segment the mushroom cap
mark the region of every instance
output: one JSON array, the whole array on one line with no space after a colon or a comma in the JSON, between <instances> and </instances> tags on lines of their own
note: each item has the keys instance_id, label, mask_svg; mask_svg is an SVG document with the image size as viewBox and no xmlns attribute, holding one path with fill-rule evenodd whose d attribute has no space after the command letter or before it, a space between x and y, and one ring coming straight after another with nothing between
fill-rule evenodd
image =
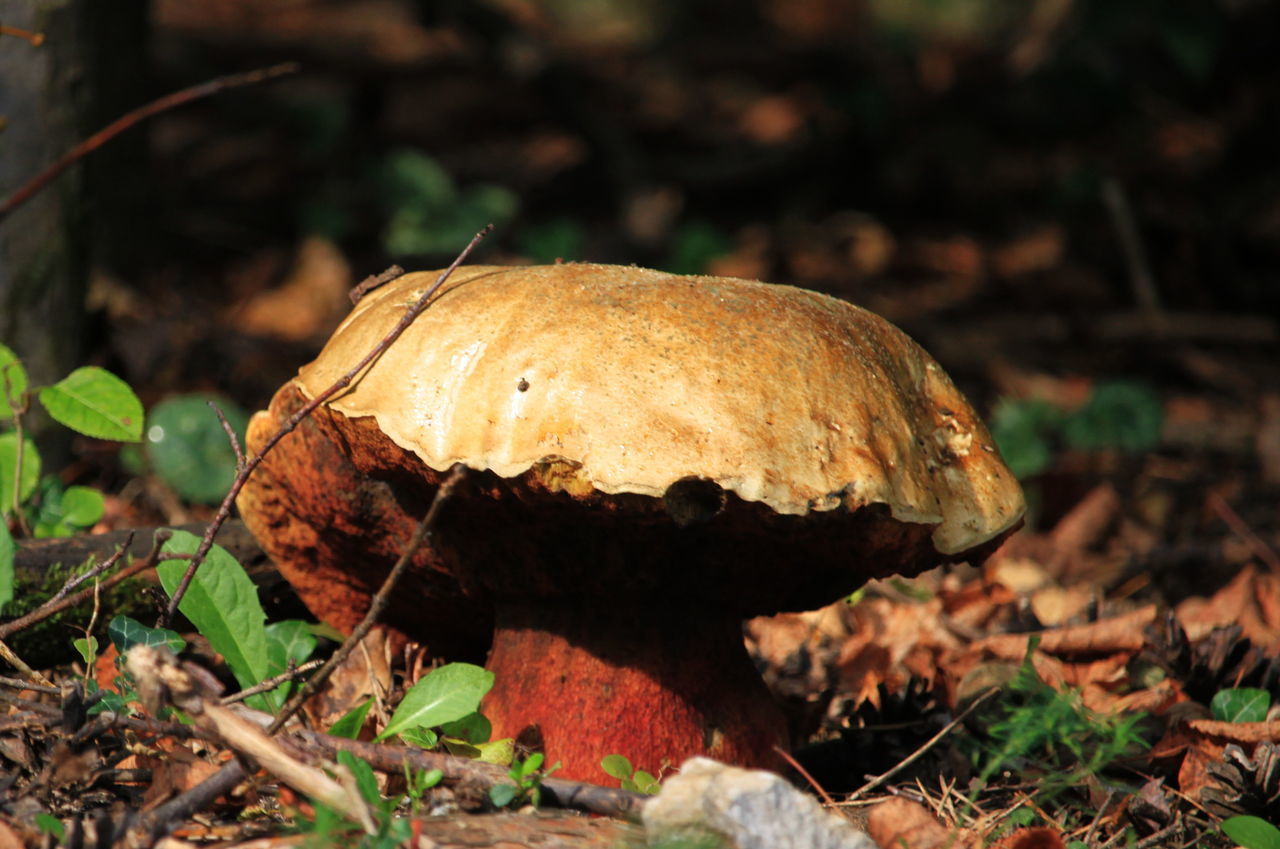
<instances>
[{"instance_id":1,"label":"mushroom cap","mask_svg":"<svg viewBox=\"0 0 1280 849\"><path fill-rule=\"evenodd\" d=\"M884 506L896 521L931 527L932 548L948 559L981 547L1017 527L1025 508L1021 490L977 415L934 360L890 322L848 303L799 288L728 278L674 275L623 265L564 264L538 267L466 267L458 269L408 330L345 391L326 402L329 409L355 421L370 417L389 440L439 473L458 463L508 479L533 473L543 488L581 495L665 497L673 515L671 496L685 481L710 482L744 502L757 502L782 517ZM309 398L330 386L384 336L439 275L429 272L404 275L364 297L294 384Z\"/></svg>"}]
</instances>

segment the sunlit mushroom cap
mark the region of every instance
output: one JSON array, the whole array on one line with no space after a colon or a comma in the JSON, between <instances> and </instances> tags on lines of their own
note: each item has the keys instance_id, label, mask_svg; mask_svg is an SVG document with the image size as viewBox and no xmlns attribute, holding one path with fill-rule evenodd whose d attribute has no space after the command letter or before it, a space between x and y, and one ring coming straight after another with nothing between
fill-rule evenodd
<instances>
[{"instance_id":1,"label":"sunlit mushroom cap","mask_svg":"<svg viewBox=\"0 0 1280 849\"><path fill-rule=\"evenodd\" d=\"M933 526L932 545L943 556L965 552L1001 535L1019 522L1024 510L1023 494L975 413L935 361L899 329L870 312L836 299L796 288L728 278L672 275L633 267L566 264L540 267L466 267L455 272L429 309L346 391L327 405L349 418L372 417L388 439L439 472L458 462L506 478L535 474L545 487L578 496L596 493L664 497L677 481L710 481L746 502L759 502L782 516L883 506L900 522ZM325 389L369 351L437 277L436 273L407 274L365 296L297 381L309 398Z\"/></svg>"}]
</instances>

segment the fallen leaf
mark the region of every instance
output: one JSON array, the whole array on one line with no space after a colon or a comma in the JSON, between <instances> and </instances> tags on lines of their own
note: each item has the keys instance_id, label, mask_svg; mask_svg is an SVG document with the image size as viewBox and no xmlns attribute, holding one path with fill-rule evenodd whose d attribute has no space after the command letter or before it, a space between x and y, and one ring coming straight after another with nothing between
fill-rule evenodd
<instances>
[{"instance_id":1,"label":"fallen leaf","mask_svg":"<svg viewBox=\"0 0 1280 849\"><path fill-rule=\"evenodd\" d=\"M901 798L891 798L872 807L868 815L868 833L878 846L899 849L932 849L945 846L959 848L962 844L954 839L954 835L944 827L920 804Z\"/></svg>"},{"instance_id":2,"label":"fallen leaf","mask_svg":"<svg viewBox=\"0 0 1280 849\"><path fill-rule=\"evenodd\" d=\"M992 845L992 849L1065 849L1065 843L1060 833L1051 828L1045 827L1031 827L1018 829Z\"/></svg>"}]
</instances>

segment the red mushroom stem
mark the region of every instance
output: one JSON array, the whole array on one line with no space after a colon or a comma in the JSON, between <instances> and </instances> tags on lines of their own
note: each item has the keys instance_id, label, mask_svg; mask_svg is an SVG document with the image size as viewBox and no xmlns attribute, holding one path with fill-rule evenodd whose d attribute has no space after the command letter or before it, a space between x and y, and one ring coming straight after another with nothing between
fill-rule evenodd
<instances>
[{"instance_id":1,"label":"red mushroom stem","mask_svg":"<svg viewBox=\"0 0 1280 849\"><path fill-rule=\"evenodd\" d=\"M537 725L547 743L547 763L562 762L560 776L609 783L598 762L603 755L619 754L651 773L699 754L746 766L779 769L782 763L773 747L787 747L785 718L747 656L739 618L706 605L667 600L577 599L523 601L507 598L496 601L497 625L487 668L495 673L495 685L481 708L494 725L494 737L515 736L530 725Z\"/></svg>"}]
</instances>

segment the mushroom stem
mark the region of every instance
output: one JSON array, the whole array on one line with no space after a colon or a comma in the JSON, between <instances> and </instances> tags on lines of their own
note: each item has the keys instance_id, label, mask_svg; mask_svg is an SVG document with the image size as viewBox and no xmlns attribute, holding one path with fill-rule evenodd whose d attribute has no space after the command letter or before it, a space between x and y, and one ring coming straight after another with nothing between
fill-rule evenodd
<instances>
[{"instance_id":1,"label":"mushroom stem","mask_svg":"<svg viewBox=\"0 0 1280 849\"><path fill-rule=\"evenodd\" d=\"M496 602L497 626L487 668L495 673L495 685L481 708L493 724L495 738L515 736L530 725L537 725L545 742L548 763L561 762L560 776L598 782L611 781L600 768L600 758L614 753L626 756L635 766L656 774L665 764L677 765L693 755L705 755L747 767L782 768L774 746L787 747L785 718L753 666L744 647L740 620L730 613L701 603L651 599L574 599L525 601L507 598Z\"/></svg>"}]
</instances>

